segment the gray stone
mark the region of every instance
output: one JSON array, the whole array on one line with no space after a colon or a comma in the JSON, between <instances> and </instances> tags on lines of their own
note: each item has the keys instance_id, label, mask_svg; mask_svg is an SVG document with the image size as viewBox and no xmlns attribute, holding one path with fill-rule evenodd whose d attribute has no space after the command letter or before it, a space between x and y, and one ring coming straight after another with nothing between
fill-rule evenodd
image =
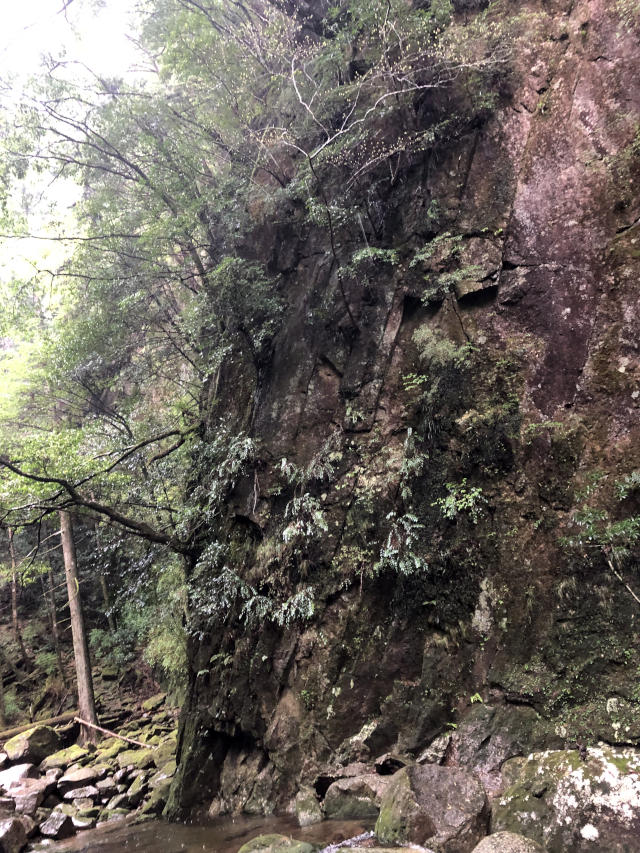
<instances>
[{"instance_id":1,"label":"gray stone","mask_svg":"<svg viewBox=\"0 0 640 853\"><path fill-rule=\"evenodd\" d=\"M433 849L439 853L469 853L487 832L488 822L488 807L485 794L481 784L473 775L462 770L430 764L411 766L399 771L392 777L388 788L382 799L381 807L375 831L378 838L383 844L416 844Z\"/></svg>"},{"instance_id":2,"label":"gray stone","mask_svg":"<svg viewBox=\"0 0 640 853\"><path fill-rule=\"evenodd\" d=\"M60 750L49 755L43 760L40 766L41 771L47 771L51 769L66 768L79 761L88 758L90 754L88 749L75 744L70 747Z\"/></svg>"},{"instance_id":3,"label":"gray stone","mask_svg":"<svg viewBox=\"0 0 640 853\"><path fill-rule=\"evenodd\" d=\"M0 821L0 850L4 853L19 853L27 842L27 836L24 825L18 818L7 818Z\"/></svg>"},{"instance_id":4,"label":"gray stone","mask_svg":"<svg viewBox=\"0 0 640 853\"><path fill-rule=\"evenodd\" d=\"M327 818L340 820L357 819L377 816L379 812L381 799L389 784L391 777L387 777L376 774L367 774L338 780L331 785L327 791L324 802L324 811Z\"/></svg>"},{"instance_id":5,"label":"gray stone","mask_svg":"<svg viewBox=\"0 0 640 853\"><path fill-rule=\"evenodd\" d=\"M19 814L15 816L22 824L25 830L27 838L31 838L37 833L38 829L38 825L36 820L32 816L24 814Z\"/></svg>"},{"instance_id":6,"label":"gray stone","mask_svg":"<svg viewBox=\"0 0 640 853\"><path fill-rule=\"evenodd\" d=\"M30 763L23 763L9 768L0 773L0 790L6 791L20 784L24 778L33 778L37 776L37 771L34 765Z\"/></svg>"},{"instance_id":7,"label":"gray stone","mask_svg":"<svg viewBox=\"0 0 640 853\"><path fill-rule=\"evenodd\" d=\"M46 837L56 839L61 839L69 837L75 834L75 830L71 817L60 810L54 810L44 822L39 827L40 833Z\"/></svg>"},{"instance_id":8,"label":"gray stone","mask_svg":"<svg viewBox=\"0 0 640 853\"><path fill-rule=\"evenodd\" d=\"M526 758L517 758L507 762L504 772L510 784L494 805L491 829L495 832L504 830L526 835L544 846L552 853L580 853L588 851L605 851L616 853L637 849L640 836L640 750L599 745L581 757L577 750L560 750L532 753Z\"/></svg>"},{"instance_id":9,"label":"gray stone","mask_svg":"<svg viewBox=\"0 0 640 853\"><path fill-rule=\"evenodd\" d=\"M94 786L87 786L80 788L74 788L68 791L64 795L64 800L70 801L79 798L90 798L93 800L99 796L99 790Z\"/></svg>"},{"instance_id":10,"label":"gray stone","mask_svg":"<svg viewBox=\"0 0 640 853\"><path fill-rule=\"evenodd\" d=\"M474 848L473 853L546 853L545 849L531 839L521 835L509 832L498 832L486 837Z\"/></svg>"},{"instance_id":11,"label":"gray stone","mask_svg":"<svg viewBox=\"0 0 640 853\"><path fill-rule=\"evenodd\" d=\"M321 822L323 819L322 809L316 795L315 791L309 787L304 787L299 790L294 802L294 808L298 824L303 827L315 824Z\"/></svg>"},{"instance_id":12,"label":"gray stone","mask_svg":"<svg viewBox=\"0 0 640 853\"><path fill-rule=\"evenodd\" d=\"M313 845L301 841L297 841L285 835L273 834L268 834L256 837L243 845L238 851L238 853L313 853L314 849Z\"/></svg>"}]
</instances>

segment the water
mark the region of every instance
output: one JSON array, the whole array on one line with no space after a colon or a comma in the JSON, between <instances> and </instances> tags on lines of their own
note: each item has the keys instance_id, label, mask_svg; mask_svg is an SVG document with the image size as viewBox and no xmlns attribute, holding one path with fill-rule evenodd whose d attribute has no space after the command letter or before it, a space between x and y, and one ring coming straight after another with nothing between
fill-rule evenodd
<instances>
[{"instance_id":1,"label":"water","mask_svg":"<svg viewBox=\"0 0 640 853\"><path fill-rule=\"evenodd\" d=\"M371 829L372 824L365 821L326 821L301 829L295 819L287 817L256 817L240 816L221 818L201 824L172 824L157 820L138 825L126 820L115 822L96 829L80 833L71 839L50 844L37 843L30 849L60 853L64 851L79 853L116 853L123 850L137 851L143 853L235 853L242 844L259 834L278 833L290 836L296 839L324 845L335 844Z\"/></svg>"}]
</instances>

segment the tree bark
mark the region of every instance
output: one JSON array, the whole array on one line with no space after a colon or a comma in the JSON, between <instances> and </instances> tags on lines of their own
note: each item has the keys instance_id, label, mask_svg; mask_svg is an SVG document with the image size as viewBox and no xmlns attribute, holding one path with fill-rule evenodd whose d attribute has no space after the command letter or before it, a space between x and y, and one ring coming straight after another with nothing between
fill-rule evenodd
<instances>
[{"instance_id":1,"label":"tree bark","mask_svg":"<svg viewBox=\"0 0 640 853\"><path fill-rule=\"evenodd\" d=\"M71 515L66 511L60 511L62 546L71 620L71 624L77 682L78 700L78 715L94 725L98 724L95 706L89 651L82 612L75 546L74 542ZM95 730L86 726L81 726L80 742L95 742L96 738Z\"/></svg>"},{"instance_id":2,"label":"tree bark","mask_svg":"<svg viewBox=\"0 0 640 853\"><path fill-rule=\"evenodd\" d=\"M17 564L14 543L14 533L12 528L8 528L9 549L10 553L12 572L11 597L12 625L15 640L19 647L23 661L27 663L28 659L21 632L17 606L18 592Z\"/></svg>"}]
</instances>

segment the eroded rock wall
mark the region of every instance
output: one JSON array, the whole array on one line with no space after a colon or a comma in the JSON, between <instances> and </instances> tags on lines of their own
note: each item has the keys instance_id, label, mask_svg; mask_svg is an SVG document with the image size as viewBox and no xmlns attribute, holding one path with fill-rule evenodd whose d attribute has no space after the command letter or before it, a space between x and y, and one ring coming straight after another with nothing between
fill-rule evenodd
<instances>
[{"instance_id":1,"label":"eroded rock wall","mask_svg":"<svg viewBox=\"0 0 640 853\"><path fill-rule=\"evenodd\" d=\"M601 508L614 519L635 512L634 495L616 503L612 483L640 466L638 417L640 365L637 301L640 254L637 137L640 114L640 49L636 35L622 27L615 5L601 0L553 0L520 6L525 30L498 108L488 120L443 149L412 157L392 183L371 188L372 222L382 243L399 251L399 264L372 262L341 286L324 231L306 226L293 210L257 228L257 252L285 280L291 307L270 364L258 378L249 366L236 370L236 382L220 391L224 405L241 412L248 430L261 441L260 462L234 493L232 540L244 577L255 586L314 587L313 618L281 627L267 621L248 626L232 616L190 641L190 685L179 742L179 772L169 810L173 815L199 801L217 813L242 809L257 813L285 807L302 784L329 785L332 765L371 759L390 748L414 754L466 713L474 696L506 708L527 706L540 724L527 723L532 745L597 741L639 743L640 695L637 689L638 605L625 584L640 593L632 567L624 566L623 583L610 572L604 552L562 546L590 473L603 472ZM301 468L330 453L333 474L310 485L328 526L288 563L281 552L283 517L292 498L278 477L283 457ZM387 516L392 512L412 525L423 567L413 573L380 559L381 548L403 534ZM430 212L435 201L439 209L438 233L456 237L455 251L409 262L434 235ZM452 266L458 272L448 293L425 294ZM454 496L453 511L446 515L446 496Z\"/></svg>"}]
</instances>

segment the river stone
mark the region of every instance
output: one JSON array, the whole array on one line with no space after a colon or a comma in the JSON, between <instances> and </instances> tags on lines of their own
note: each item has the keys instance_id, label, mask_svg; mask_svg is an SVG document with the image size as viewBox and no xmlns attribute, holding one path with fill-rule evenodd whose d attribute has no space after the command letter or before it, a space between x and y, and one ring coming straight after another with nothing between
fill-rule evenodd
<instances>
[{"instance_id":1,"label":"river stone","mask_svg":"<svg viewBox=\"0 0 640 853\"><path fill-rule=\"evenodd\" d=\"M147 712L152 712L157 710L165 703L166 697L166 693L158 693L142 702L142 709Z\"/></svg>"},{"instance_id":2,"label":"river stone","mask_svg":"<svg viewBox=\"0 0 640 853\"><path fill-rule=\"evenodd\" d=\"M24 827L21 821L17 818L0 819L0 850L4 853L18 853L27 844L27 835Z\"/></svg>"},{"instance_id":3,"label":"river stone","mask_svg":"<svg viewBox=\"0 0 640 853\"><path fill-rule=\"evenodd\" d=\"M40 765L40 771L47 771L54 768L64 769L75 763L80 762L89 756L89 750L81 746L75 744L67 748L54 752L46 757Z\"/></svg>"},{"instance_id":4,"label":"river stone","mask_svg":"<svg viewBox=\"0 0 640 853\"><path fill-rule=\"evenodd\" d=\"M84 799L89 798L93 800L99 796L99 790L94 786L86 786L79 788L74 788L69 790L63 795L65 800L70 801L80 798Z\"/></svg>"},{"instance_id":5,"label":"river stone","mask_svg":"<svg viewBox=\"0 0 640 853\"><path fill-rule=\"evenodd\" d=\"M46 795L55 787L55 780L39 779L24 779L22 785L10 789L9 794L14 800L16 811L28 815L34 815L36 811L43 802Z\"/></svg>"},{"instance_id":6,"label":"river stone","mask_svg":"<svg viewBox=\"0 0 640 853\"><path fill-rule=\"evenodd\" d=\"M533 753L525 759L514 759L506 764L505 774L510 780L510 785L493 807L492 831L507 830L524 834L542 844L552 853L581 853L585 851L619 853L638 849L640 834L640 750L600 745L589 749L583 761L576 750L561 750Z\"/></svg>"},{"instance_id":7,"label":"river stone","mask_svg":"<svg viewBox=\"0 0 640 853\"><path fill-rule=\"evenodd\" d=\"M0 819L2 819L13 816L16 808L15 800L10 797L6 796L0 796Z\"/></svg>"},{"instance_id":8,"label":"river stone","mask_svg":"<svg viewBox=\"0 0 640 853\"><path fill-rule=\"evenodd\" d=\"M4 748L9 760L35 763L39 763L48 755L59 749L60 741L58 734L49 726L35 726L17 735L6 742Z\"/></svg>"},{"instance_id":9,"label":"river stone","mask_svg":"<svg viewBox=\"0 0 640 853\"><path fill-rule=\"evenodd\" d=\"M486 837L474 848L473 853L546 853L545 849L531 839L521 835L509 832L498 832Z\"/></svg>"},{"instance_id":10,"label":"river stone","mask_svg":"<svg viewBox=\"0 0 640 853\"><path fill-rule=\"evenodd\" d=\"M314 846L305 842L295 840L287 836L278 834L267 834L253 838L242 846L237 853L314 853Z\"/></svg>"},{"instance_id":11,"label":"river stone","mask_svg":"<svg viewBox=\"0 0 640 853\"><path fill-rule=\"evenodd\" d=\"M358 819L377 816L380 810L381 798L389 785L391 777L386 777L375 774L368 774L338 780L330 785L325 796L324 805L324 811L327 818L341 820Z\"/></svg>"},{"instance_id":12,"label":"river stone","mask_svg":"<svg viewBox=\"0 0 640 853\"><path fill-rule=\"evenodd\" d=\"M58 780L58 787L61 793L65 793L73 789L80 788L97 781L106 776L109 768L105 765L95 765L80 768L74 771L68 772Z\"/></svg>"},{"instance_id":13,"label":"river stone","mask_svg":"<svg viewBox=\"0 0 640 853\"><path fill-rule=\"evenodd\" d=\"M25 763L11 767L4 771L0 772L0 791L7 791L11 788L20 785L22 781L27 778L33 778L37 776L37 771L34 765L29 763Z\"/></svg>"},{"instance_id":14,"label":"river stone","mask_svg":"<svg viewBox=\"0 0 640 853\"><path fill-rule=\"evenodd\" d=\"M19 814L15 816L22 824L25 830L27 838L30 838L37 833L38 829L38 825L36 820L32 816L24 814Z\"/></svg>"},{"instance_id":15,"label":"river stone","mask_svg":"<svg viewBox=\"0 0 640 853\"><path fill-rule=\"evenodd\" d=\"M488 821L488 808L485 793L479 781L472 775L463 770L435 765L415 765L399 771L391 778L388 788L382 798L380 813L375 829L376 835L383 844L416 844L430 848L439 853L469 853L486 833Z\"/></svg>"},{"instance_id":16,"label":"river stone","mask_svg":"<svg viewBox=\"0 0 640 853\"><path fill-rule=\"evenodd\" d=\"M132 767L139 770L148 768L155 765L153 750L141 748L139 749L128 749L118 755L117 760L118 764L121 769L125 769Z\"/></svg>"},{"instance_id":17,"label":"river stone","mask_svg":"<svg viewBox=\"0 0 640 853\"><path fill-rule=\"evenodd\" d=\"M117 793L117 787L113 777L109 776L107 778L100 780L96 783L96 787L102 797L107 797L109 798Z\"/></svg>"},{"instance_id":18,"label":"river stone","mask_svg":"<svg viewBox=\"0 0 640 853\"><path fill-rule=\"evenodd\" d=\"M40 824L39 830L41 834L49 838L57 839L61 839L69 837L75 834L75 830L71 817L60 810L54 810L44 822Z\"/></svg>"},{"instance_id":19,"label":"river stone","mask_svg":"<svg viewBox=\"0 0 640 853\"><path fill-rule=\"evenodd\" d=\"M303 827L315 824L321 822L323 819L322 809L316 795L315 791L309 787L303 787L299 791L295 798L294 805L295 814L299 825Z\"/></svg>"}]
</instances>

